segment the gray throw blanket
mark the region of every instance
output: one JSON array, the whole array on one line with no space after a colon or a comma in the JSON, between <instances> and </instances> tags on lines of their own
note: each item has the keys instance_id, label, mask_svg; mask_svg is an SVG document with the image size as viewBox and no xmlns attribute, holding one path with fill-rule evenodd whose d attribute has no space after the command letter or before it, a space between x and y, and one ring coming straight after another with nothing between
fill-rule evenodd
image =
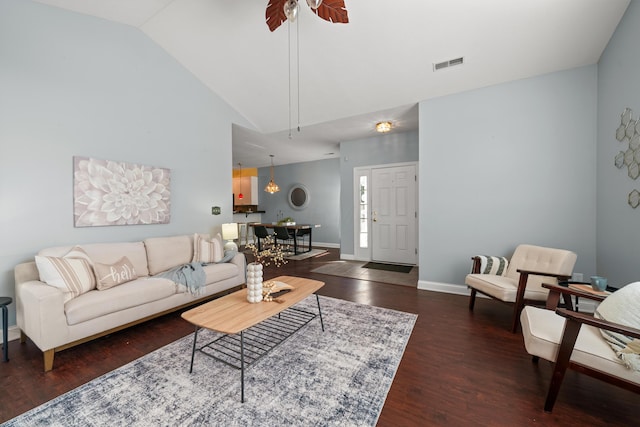
<instances>
[{"instance_id":1,"label":"gray throw blanket","mask_svg":"<svg viewBox=\"0 0 640 427\"><path fill-rule=\"evenodd\" d=\"M206 285L206 276L203 267L207 263L193 262L192 263L181 265L153 276L154 277L165 278L171 280L176 284L185 286L190 293L195 296L199 296L201 293L201 288ZM225 251L224 256L218 263L222 263L231 261L237 253L237 251Z\"/></svg>"},{"instance_id":2,"label":"gray throw blanket","mask_svg":"<svg viewBox=\"0 0 640 427\"><path fill-rule=\"evenodd\" d=\"M166 278L178 284L184 285L192 295L199 296L201 289L206 283L206 276L202 264L203 263L193 262L191 263L178 266L152 277Z\"/></svg>"}]
</instances>

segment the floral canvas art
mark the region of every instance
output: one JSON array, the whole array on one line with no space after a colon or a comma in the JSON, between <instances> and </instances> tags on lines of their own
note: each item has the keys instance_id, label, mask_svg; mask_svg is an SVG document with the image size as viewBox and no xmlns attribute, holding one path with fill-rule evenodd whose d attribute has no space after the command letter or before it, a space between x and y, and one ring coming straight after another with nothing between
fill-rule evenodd
<instances>
[{"instance_id":1,"label":"floral canvas art","mask_svg":"<svg viewBox=\"0 0 640 427\"><path fill-rule=\"evenodd\" d=\"M76 227L143 224L165 224L170 222L170 169L113 161L82 157L74 157L74 223Z\"/></svg>"}]
</instances>

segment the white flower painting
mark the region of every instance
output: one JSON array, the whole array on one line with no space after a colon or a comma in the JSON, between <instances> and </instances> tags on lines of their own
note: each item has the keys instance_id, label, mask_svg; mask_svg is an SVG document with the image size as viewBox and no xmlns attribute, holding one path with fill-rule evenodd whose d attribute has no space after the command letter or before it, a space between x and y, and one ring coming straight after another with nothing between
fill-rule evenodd
<instances>
[{"instance_id":1,"label":"white flower painting","mask_svg":"<svg viewBox=\"0 0 640 427\"><path fill-rule=\"evenodd\" d=\"M146 224L165 224L170 222L170 169L120 162L82 157L74 157L74 223L76 227Z\"/></svg>"}]
</instances>

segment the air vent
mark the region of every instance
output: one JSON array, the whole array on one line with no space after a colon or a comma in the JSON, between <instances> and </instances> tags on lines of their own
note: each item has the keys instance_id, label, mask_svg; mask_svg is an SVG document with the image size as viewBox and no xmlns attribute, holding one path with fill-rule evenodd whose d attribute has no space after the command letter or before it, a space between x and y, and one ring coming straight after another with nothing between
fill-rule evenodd
<instances>
[{"instance_id":1,"label":"air vent","mask_svg":"<svg viewBox=\"0 0 640 427\"><path fill-rule=\"evenodd\" d=\"M433 70L436 71L447 68L459 65L461 65L465 62L463 57L458 57L460 58L457 58L442 62L433 64Z\"/></svg>"}]
</instances>

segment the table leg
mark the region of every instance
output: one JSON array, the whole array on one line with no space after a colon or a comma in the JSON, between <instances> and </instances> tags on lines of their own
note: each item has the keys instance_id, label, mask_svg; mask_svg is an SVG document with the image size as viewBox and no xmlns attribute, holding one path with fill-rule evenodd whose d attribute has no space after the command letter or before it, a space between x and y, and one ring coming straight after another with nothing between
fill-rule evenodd
<instances>
[{"instance_id":1,"label":"table leg","mask_svg":"<svg viewBox=\"0 0 640 427\"><path fill-rule=\"evenodd\" d=\"M293 239L294 243L294 255L297 255L298 253L297 237L296 233L297 234L296 230L294 228L293 232L294 231Z\"/></svg>"},{"instance_id":2,"label":"table leg","mask_svg":"<svg viewBox=\"0 0 640 427\"><path fill-rule=\"evenodd\" d=\"M8 354L8 309L6 305L2 306L3 338L3 353L4 361L7 362L9 361Z\"/></svg>"},{"instance_id":3,"label":"table leg","mask_svg":"<svg viewBox=\"0 0 640 427\"><path fill-rule=\"evenodd\" d=\"M192 350L191 361L189 373L192 373L194 360L194 357L196 349L197 336L199 328L197 325L195 328L193 345Z\"/></svg>"},{"instance_id":4,"label":"table leg","mask_svg":"<svg viewBox=\"0 0 640 427\"><path fill-rule=\"evenodd\" d=\"M242 330L240 333L241 356L241 403L244 403L244 335Z\"/></svg>"},{"instance_id":5,"label":"table leg","mask_svg":"<svg viewBox=\"0 0 640 427\"><path fill-rule=\"evenodd\" d=\"M312 249L312 232L313 228L312 226L309 230L309 244L308 251L311 251Z\"/></svg>"},{"instance_id":6,"label":"table leg","mask_svg":"<svg viewBox=\"0 0 640 427\"><path fill-rule=\"evenodd\" d=\"M319 297L317 293L316 295L317 303L318 307L319 315L320 318L322 331L324 332L324 327L322 315L320 306Z\"/></svg>"}]
</instances>

